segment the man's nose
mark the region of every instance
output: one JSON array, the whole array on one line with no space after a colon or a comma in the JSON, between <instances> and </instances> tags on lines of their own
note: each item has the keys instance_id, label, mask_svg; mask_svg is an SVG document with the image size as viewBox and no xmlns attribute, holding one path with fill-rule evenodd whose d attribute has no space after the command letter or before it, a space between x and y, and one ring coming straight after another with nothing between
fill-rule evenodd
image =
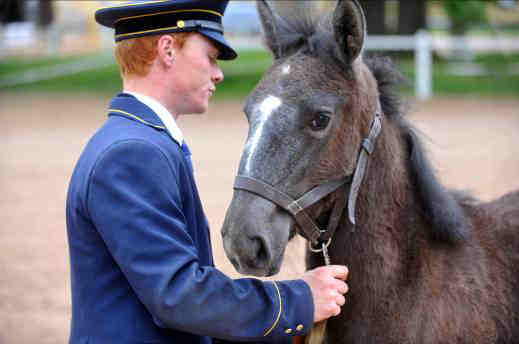
<instances>
[{"instance_id":1,"label":"man's nose","mask_svg":"<svg viewBox=\"0 0 519 344\"><path fill-rule=\"evenodd\" d=\"M223 81L224 77L223 73L220 67L216 67L216 69L213 75L213 81L216 85L217 84Z\"/></svg>"}]
</instances>

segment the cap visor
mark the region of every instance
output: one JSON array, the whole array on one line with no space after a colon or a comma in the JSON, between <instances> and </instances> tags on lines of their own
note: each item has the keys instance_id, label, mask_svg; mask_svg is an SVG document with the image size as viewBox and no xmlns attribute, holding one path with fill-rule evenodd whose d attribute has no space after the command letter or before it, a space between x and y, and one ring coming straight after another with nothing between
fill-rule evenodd
<instances>
[{"instance_id":1,"label":"cap visor","mask_svg":"<svg viewBox=\"0 0 519 344\"><path fill-rule=\"evenodd\" d=\"M220 51L218 59L223 60L231 60L237 58L237 53L229 44L225 39L223 35L218 32L210 30L205 30L204 29L197 31L201 34L212 40L216 44Z\"/></svg>"}]
</instances>

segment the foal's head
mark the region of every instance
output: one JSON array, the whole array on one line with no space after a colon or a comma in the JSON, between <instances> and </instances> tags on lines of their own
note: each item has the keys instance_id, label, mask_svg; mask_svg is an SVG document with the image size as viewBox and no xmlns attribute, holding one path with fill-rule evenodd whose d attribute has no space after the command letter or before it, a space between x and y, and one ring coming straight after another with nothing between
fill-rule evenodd
<instances>
[{"instance_id":1,"label":"foal's head","mask_svg":"<svg viewBox=\"0 0 519 344\"><path fill-rule=\"evenodd\" d=\"M366 136L377 107L378 93L376 80L363 62L361 57L366 31L364 15L357 1L339 1L332 15L318 20L282 18L275 14L265 1L259 1L258 6L267 45L274 56L274 63L247 99L244 108L249 124L249 133L240 164L238 174L258 179L295 198L300 196L313 187L329 180L339 179L353 175L362 138ZM278 273L288 239L296 232L294 220L281 209L269 201L245 191L236 190L222 230L225 251L239 272L258 275L270 275ZM314 215L318 216L329 210L332 195L313 208Z\"/></svg>"}]
</instances>

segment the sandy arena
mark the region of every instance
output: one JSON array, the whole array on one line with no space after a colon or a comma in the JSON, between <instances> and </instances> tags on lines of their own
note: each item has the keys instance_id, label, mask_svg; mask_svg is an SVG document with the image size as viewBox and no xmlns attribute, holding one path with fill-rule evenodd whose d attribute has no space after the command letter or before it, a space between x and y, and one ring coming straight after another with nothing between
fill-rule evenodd
<instances>
[{"instance_id":1,"label":"sandy arena","mask_svg":"<svg viewBox=\"0 0 519 344\"><path fill-rule=\"evenodd\" d=\"M3 219L0 234L0 344L67 343L71 310L70 305L69 274L65 221L65 201L68 181L76 160L89 137L104 120L106 106L110 99L91 96L29 95L2 93L0 97L0 115L3 124L0 128L1 152L0 184L3 195L0 199L0 214ZM428 102L414 104L410 118L427 137L433 161L444 183L450 187L472 190L474 195L484 200L489 200L515 189L519 189L519 100L507 99L436 99ZM202 116L184 116L179 122L194 154L195 170L201 195L211 226L216 266L233 277L239 276L228 262L223 251L219 232L227 206L232 196L232 184L247 131L247 126L239 102L222 102L213 104L209 113ZM298 238L291 245L279 279L294 277L304 271L302 250L303 240Z\"/></svg>"}]
</instances>

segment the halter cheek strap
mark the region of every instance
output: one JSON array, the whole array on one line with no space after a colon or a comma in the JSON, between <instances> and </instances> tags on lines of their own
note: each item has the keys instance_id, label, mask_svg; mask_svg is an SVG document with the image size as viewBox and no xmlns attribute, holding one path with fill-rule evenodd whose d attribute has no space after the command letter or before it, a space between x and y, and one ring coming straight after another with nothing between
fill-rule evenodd
<instances>
[{"instance_id":1,"label":"halter cheek strap","mask_svg":"<svg viewBox=\"0 0 519 344\"><path fill-rule=\"evenodd\" d=\"M377 137L380 133L382 126L382 114L379 101L377 101L377 109L368 137L362 140L361 149L359 155L358 160L348 198L348 217L350 222L354 225L356 224L355 215L355 209L361 183L364 177L368 158L374 151Z\"/></svg>"}]
</instances>

